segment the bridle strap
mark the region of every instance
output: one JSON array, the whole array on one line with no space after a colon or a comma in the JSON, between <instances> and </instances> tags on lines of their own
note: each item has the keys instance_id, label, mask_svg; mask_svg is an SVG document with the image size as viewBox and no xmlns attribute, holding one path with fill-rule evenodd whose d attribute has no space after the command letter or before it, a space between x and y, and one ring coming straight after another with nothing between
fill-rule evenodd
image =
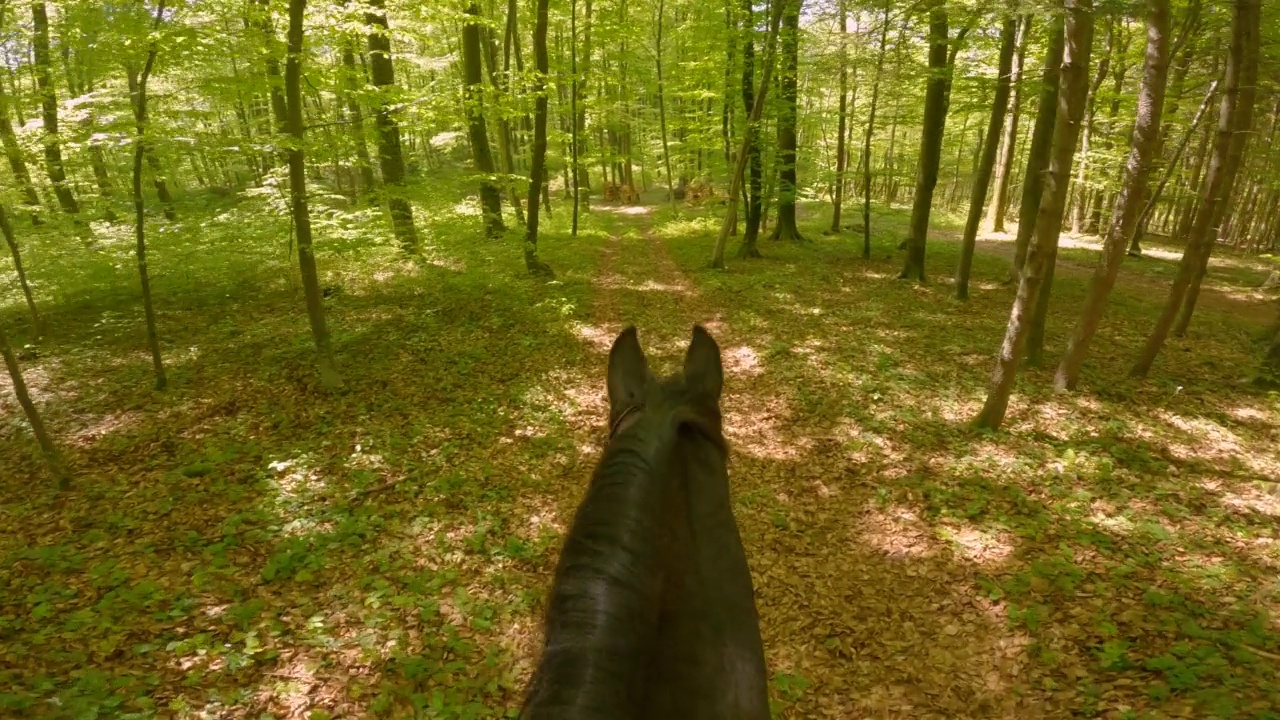
<instances>
[{"instance_id":1,"label":"bridle strap","mask_svg":"<svg viewBox=\"0 0 1280 720\"><path fill-rule=\"evenodd\" d=\"M643 410L644 405L634 405L626 408L610 426L609 439L612 440L621 429L623 424L627 418Z\"/></svg>"}]
</instances>

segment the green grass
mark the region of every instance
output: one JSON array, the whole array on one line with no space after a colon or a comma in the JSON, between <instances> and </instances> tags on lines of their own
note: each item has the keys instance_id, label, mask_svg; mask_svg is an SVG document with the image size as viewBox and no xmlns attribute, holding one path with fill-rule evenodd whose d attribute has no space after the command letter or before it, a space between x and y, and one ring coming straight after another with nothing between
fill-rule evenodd
<instances>
[{"instance_id":1,"label":"green grass","mask_svg":"<svg viewBox=\"0 0 1280 720\"><path fill-rule=\"evenodd\" d=\"M440 178L414 198L428 262L415 265L399 257L379 213L316 205L320 263L345 395L320 390L285 218L276 198L249 198L214 211L193 197L175 224L152 223L151 262L171 390L152 393L128 229L100 227L90 249L56 227L26 235L26 260L51 331L26 354L29 380L77 475L75 490L59 496L45 479L16 406L6 393L0 407L0 509L7 528L0 554L0 717L501 717L513 712L537 651L539 615L560 539L604 440L604 349L623 324L634 323L659 368L675 364L692 322L710 322L727 358L726 410L737 512L755 577L776 711L784 717L1278 717L1280 648L1275 439L1280 403L1242 385L1270 310L1247 290L1266 276L1264 263L1232 256L1215 265L1189 339L1171 342L1146 383L1123 377L1154 316L1172 265L1156 256L1128 263L1077 395L1052 394L1046 369L1022 377L1003 433L970 431L1009 309L1006 248L984 243L975 263L973 299L959 304L949 294L958 249L949 224L930 242L928 286L896 281L905 211L878 209L873 260L859 260L860 237L822 237L822 208L810 208L805 230L816 242L795 247L762 241L766 259L706 270L719 216L695 209L628 215L597 207L571 239L565 203L558 203L539 246L558 279L544 284L525 276L517 240L486 241L456 179ZM1085 290L1093 251L1064 248L1051 310L1048 358L1055 360ZM9 292L0 319L18 330L23 310Z\"/></svg>"}]
</instances>

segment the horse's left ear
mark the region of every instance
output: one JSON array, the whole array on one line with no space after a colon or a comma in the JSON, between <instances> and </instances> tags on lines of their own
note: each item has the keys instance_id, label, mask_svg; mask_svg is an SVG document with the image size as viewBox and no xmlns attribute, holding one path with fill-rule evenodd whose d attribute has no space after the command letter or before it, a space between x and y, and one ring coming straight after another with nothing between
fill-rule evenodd
<instances>
[{"instance_id":1,"label":"horse's left ear","mask_svg":"<svg viewBox=\"0 0 1280 720\"><path fill-rule=\"evenodd\" d=\"M649 375L646 360L634 326L629 326L616 338L610 352L607 377L607 386L611 409L611 417L616 417L620 412L638 405L642 402L646 383Z\"/></svg>"},{"instance_id":2,"label":"horse's left ear","mask_svg":"<svg viewBox=\"0 0 1280 720\"><path fill-rule=\"evenodd\" d=\"M723 372L720 349L710 334L701 325L696 325L693 330L693 336L686 354L684 369L685 378L689 387L715 401L719 400L723 386Z\"/></svg>"}]
</instances>

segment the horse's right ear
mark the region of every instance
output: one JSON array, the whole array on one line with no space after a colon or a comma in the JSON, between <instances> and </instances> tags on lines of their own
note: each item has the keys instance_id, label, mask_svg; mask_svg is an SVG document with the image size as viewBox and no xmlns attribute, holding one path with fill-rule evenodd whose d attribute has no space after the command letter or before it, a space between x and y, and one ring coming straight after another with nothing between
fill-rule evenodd
<instances>
[{"instance_id":1,"label":"horse's right ear","mask_svg":"<svg viewBox=\"0 0 1280 720\"><path fill-rule=\"evenodd\" d=\"M649 376L646 359L638 339L636 328L630 325L615 340L610 352L607 377L607 386L611 412L611 417L615 417L624 410L638 406L642 401L646 384Z\"/></svg>"}]
</instances>

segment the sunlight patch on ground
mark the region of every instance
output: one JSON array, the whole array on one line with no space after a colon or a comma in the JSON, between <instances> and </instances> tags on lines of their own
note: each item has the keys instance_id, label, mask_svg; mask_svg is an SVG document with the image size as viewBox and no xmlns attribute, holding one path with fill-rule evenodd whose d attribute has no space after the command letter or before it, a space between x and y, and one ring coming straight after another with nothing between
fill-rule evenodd
<instances>
[{"instance_id":1,"label":"sunlight patch on ground","mask_svg":"<svg viewBox=\"0 0 1280 720\"><path fill-rule=\"evenodd\" d=\"M1273 480L1280 480L1280 458L1273 454L1265 455L1244 450L1239 435L1208 419L1183 416L1163 410L1155 409L1151 414L1170 426L1182 431L1186 437L1182 442L1170 437L1163 438L1172 455L1184 461L1211 460L1223 463L1228 467L1242 466L1261 477Z\"/></svg>"},{"instance_id":2,"label":"sunlight patch on ground","mask_svg":"<svg viewBox=\"0 0 1280 720\"><path fill-rule=\"evenodd\" d=\"M597 352L608 353L622 327L615 328L602 325L594 325L577 322L571 322L570 326L574 333Z\"/></svg>"},{"instance_id":3,"label":"sunlight patch on ground","mask_svg":"<svg viewBox=\"0 0 1280 720\"><path fill-rule=\"evenodd\" d=\"M275 495L268 501L282 518L289 519L282 529L284 535L300 535L324 531L330 528L332 523L317 523L309 514L311 504L323 502L330 487L329 482L313 464L313 459L306 454L291 459L270 461L266 467L270 472L268 483Z\"/></svg>"},{"instance_id":4,"label":"sunlight patch on ground","mask_svg":"<svg viewBox=\"0 0 1280 720\"><path fill-rule=\"evenodd\" d=\"M1220 491L1220 502L1226 507L1242 513L1254 512L1280 519L1280 488L1272 486L1272 493L1263 492L1259 488L1239 484L1235 484L1229 489L1222 489L1221 483L1202 483L1210 489Z\"/></svg>"},{"instance_id":5,"label":"sunlight patch on ground","mask_svg":"<svg viewBox=\"0 0 1280 720\"><path fill-rule=\"evenodd\" d=\"M598 287L611 290L628 290L636 292L660 292L681 295L692 295L696 293L684 282L662 283L651 279L641 282L629 281L616 275L603 275L593 283Z\"/></svg>"},{"instance_id":6,"label":"sunlight patch on ground","mask_svg":"<svg viewBox=\"0 0 1280 720\"><path fill-rule=\"evenodd\" d=\"M600 211L627 216L645 216L653 213L654 207L643 205L593 205L592 211Z\"/></svg>"},{"instance_id":7,"label":"sunlight patch on ground","mask_svg":"<svg viewBox=\"0 0 1280 720\"><path fill-rule=\"evenodd\" d=\"M939 535L950 542L957 555L975 564L989 568L1003 564L1011 558L1015 548L1016 538L1008 532L991 529L984 529L951 521L939 528Z\"/></svg>"},{"instance_id":8,"label":"sunlight patch on ground","mask_svg":"<svg viewBox=\"0 0 1280 720\"><path fill-rule=\"evenodd\" d=\"M813 446L809 438L793 438L785 429L791 413L786 403L776 396L766 399L735 394L726 398L723 404L724 412L724 433L736 451L756 458L776 460L793 460L801 457Z\"/></svg>"},{"instance_id":9,"label":"sunlight patch on ground","mask_svg":"<svg viewBox=\"0 0 1280 720\"><path fill-rule=\"evenodd\" d=\"M854 533L859 541L872 547L888 558L926 558L935 556L938 552L937 542L927 523L921 520L915 511L904 506L891 506L885 509L871 506L855 521Z\"/></svg>"},{"instance_id":10,"label":"sunlight patch on ground","mask_svg":"<svg viewBox=\"0 0 1280 720\"><path fill-rule=\"evenodd\" d=\"M721 224L719 219L707 216L694 218L674 220L656 226L653 231L656 236L665 239L685 238L714 233L719 231Z\"/></svg>"},{"instance_id":11,"label":"sunlight patch on ground","mask_svg":"<svg viewBox=\"0 0 1280 720\"><path fill-rule=\"evenodd\" d=\"M722 358L725 374L740 377L756 377L764 373L764 369L760 357L751 347L743 345L729 348L722 353Z\"/></svg>"},{"instance_id":12,"label":"sunlight patch on ground","mask_svg":"<svg viewBox=\"0 0 1280 720\"><path fill-rule=\"evenodd\" d=\"M99 416L89 421L87 425L80 428L74 433L72 443L78 445L89 445L109 435L122 433L138 427L146 421L146 415L140 412L127 410ZM7 410L8 403L0 402L0 410ZM4 414L0 412L0 419L4 419Z\"/></svg>"}]
</instances>

